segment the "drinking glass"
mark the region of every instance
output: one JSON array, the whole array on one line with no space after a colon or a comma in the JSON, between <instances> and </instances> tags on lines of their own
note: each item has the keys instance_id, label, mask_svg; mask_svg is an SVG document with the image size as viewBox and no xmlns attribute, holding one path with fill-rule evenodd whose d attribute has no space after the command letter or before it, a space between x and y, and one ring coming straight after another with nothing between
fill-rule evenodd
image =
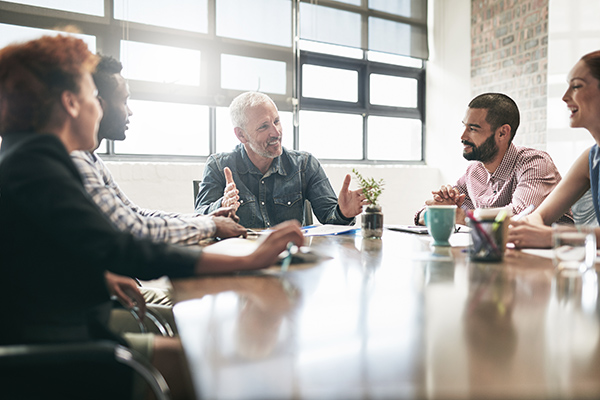
<instances>
[{"instance_id":1,"label":"drinking glass","mask_svg":"<svg viewBox=\"0 0 600 400\"><path fill-rule=\"evenodd\" d=\"M589 268L593 268L596 256L596 239L593 227L585 226L559 225L554 223L553 228L553 257L554 265L560 270L565 269L583 272Z\"/></svg>"}]
</instances>

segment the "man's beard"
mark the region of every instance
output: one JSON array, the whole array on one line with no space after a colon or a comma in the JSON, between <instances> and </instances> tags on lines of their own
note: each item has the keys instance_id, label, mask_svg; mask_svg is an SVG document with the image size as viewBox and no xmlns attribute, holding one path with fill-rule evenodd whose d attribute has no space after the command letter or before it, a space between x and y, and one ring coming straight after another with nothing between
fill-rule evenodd
<instances>
[{"instance_id":1,"label":"man's beard","mask_svg":"<svg viewBox=\"0 0 600 400\"><path fill-rule=\"evenodd\" d=\"M472 143L463 140L462 143L472 146L472 150L468 154L465 150L463 153L463 157L467 160L472 161L479 161L485 163L492 161L495 159L499 151L499 149L495 141L495 136L493 133L489 138L484 141L480 146L476 146Z\"/></svg>"},{"instance_id":2,"label":"man's beard","mask_svg":"<svg viewBox=\"0 0 600 400\"><path fill-rule=\"evenodd\" d=\"M250 148L257 154L263 157L267 158L271 158L273 159L281 155L281 147L280 147L278 152L270 152L266 149L262 149L258 144L253 141L249 141ZM277 140L272 142L273 143L282 140L280 139Z\"/></svg>"},{"instance_id":3,"label":"man's beard","mask_svg":"<svg viewBox=\"0 0 600 400\"><path fill-rule=\"evenodd\" d=\"M123 121L117 120L113 117L110 114L106 113L100 123L99 128L98 137L104 139L114 140L121 141L126 139L127 122Z\"/></svg>"}]
</instances>

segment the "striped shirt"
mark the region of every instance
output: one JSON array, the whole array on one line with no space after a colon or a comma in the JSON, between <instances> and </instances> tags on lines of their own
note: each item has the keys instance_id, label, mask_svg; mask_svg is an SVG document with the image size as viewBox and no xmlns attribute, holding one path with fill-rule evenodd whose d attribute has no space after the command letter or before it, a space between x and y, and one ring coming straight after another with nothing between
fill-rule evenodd
<instances>
[{"instance_id":1,"label":"striped shirt","mask_svg":"<svg viewBox=\"0 0 600 400\"><path fill-rule=\"evenodd\" d=\"M500 164L491 175L480 161L470 163L465 174L458 181L455 186L461 192L467 195L461 207L466 210L480 208L489 208L511 206L514 216L532 204L537 208L561 180L561 176L551 158L546 152L525 147L518 147L511 143ZM558 222L573 223L571 211L562 216ZM415 223L418 224L418 220L421 210L415 215Z\"/></svg>"},{"instance_id":2,"label":"striped shirt","mask_svg":"<svg viewBox=\"0 0 600 400\"><path fill-rule=\"evenodd\" d=\"M82 177L85 188L96 204L118 230L129 232L138 238L147 238L157 242L162 242L182 244L196 244L202 239L213 236L216 232L216 226L211 217L197 214L182 214L143 209L134 204L121 190L113 178L110 172L101 159L92 153L81 151L75 151L71 153L71 158L77 167Z\"/></svg>"}]
</instances>

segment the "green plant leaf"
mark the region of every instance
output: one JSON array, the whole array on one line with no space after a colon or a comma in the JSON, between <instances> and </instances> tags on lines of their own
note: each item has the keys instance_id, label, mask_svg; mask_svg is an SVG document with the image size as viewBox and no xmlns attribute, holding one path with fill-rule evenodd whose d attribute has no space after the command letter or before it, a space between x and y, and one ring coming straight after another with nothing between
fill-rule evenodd
<instances>
[{"instance_id":1,"label":"green plant leaf","mask_svg":"<svg viewBox=\"0 0 600 400\"><path fill-rule=\"evenodd\" d=\"M354 167L352 170L358 181L359 186L362 190L367 200L370 204L377 205L377 199L381 194L383 190L385 184L383 179L379 179L377 182L373 177L365 179Z\"/></svg>"}]
</instances>

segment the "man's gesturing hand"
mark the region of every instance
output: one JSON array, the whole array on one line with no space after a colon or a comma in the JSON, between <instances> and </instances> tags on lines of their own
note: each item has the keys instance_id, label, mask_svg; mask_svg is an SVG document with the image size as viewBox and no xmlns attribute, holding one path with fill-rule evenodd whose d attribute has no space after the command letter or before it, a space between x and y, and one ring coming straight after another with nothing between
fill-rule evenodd
<instances>
[{"instance_id":1,"label":"man's gesturing hand","mask_svg":"<svg viewBox=\"0 0 600 400\"><path fill-rule=\"evenodd\" d=\"M224 172L226 180L226 185L223 194L223 198L221 204L222 207L231 207L235 210L237 210L240 204L239 201L239 192L233 179L232 173L229 167L225 167Z\"/></svg>"},{"instance_id":2,"label":"man's gesturing hand","mask_svg":"<svg viewBox=\"0 0 600 400\"><path fill-rule=\"evenodd\" d=\"M338 202L340 210L344 217L348 218L352 218L361 213L363 205L367 205L367 201L361 189L350 191L349 186L351 181L351 177L348 173L345 178L341 189L338 198Z\"/></svg>"}]
</instances>

